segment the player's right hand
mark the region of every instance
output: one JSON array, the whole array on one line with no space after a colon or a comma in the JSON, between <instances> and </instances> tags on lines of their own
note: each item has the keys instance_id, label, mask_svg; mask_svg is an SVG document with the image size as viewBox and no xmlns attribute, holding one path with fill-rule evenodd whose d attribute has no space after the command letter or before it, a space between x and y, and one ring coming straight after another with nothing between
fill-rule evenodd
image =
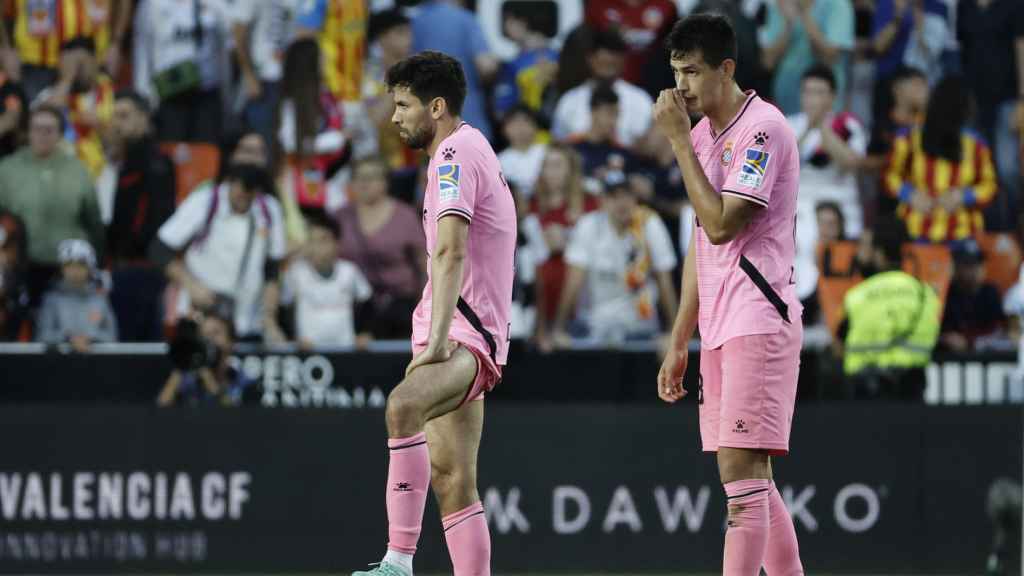
<instances>
[{"instance_id":1,"label":"player's right hand","mask_svg":"<svg viewBox=\"0 0 1024 576\"><path fill-rule=\"evenodd\" d=\"M659 398L668 403L674 403L684 397L687 393L682 384L688 361L688 349L670 349L665 356L657 380Z\"/></svg>"}]
</instances>

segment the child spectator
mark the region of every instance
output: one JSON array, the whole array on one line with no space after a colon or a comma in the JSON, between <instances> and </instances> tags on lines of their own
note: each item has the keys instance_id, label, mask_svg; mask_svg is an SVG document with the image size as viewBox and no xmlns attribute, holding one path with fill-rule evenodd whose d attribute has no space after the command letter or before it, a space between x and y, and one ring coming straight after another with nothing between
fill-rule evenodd
<instances>
[{"instance_id":1,"label":"child spectator","mask_svg":"<svg viewBox=\"0 0 1024 576\"><path fill-rule=\"evenodd\" d=\"M339 232L335 223L326 217L310 216L308 220L310 238L305 257L291 263L284 277L283 302L294 302L296 335L301 346L306 349L326 346L349 347L356 345L363 349L371 337L364 331L356 334L355 310L357 306L369 300L372 294L372 287L354 263L338 258ZM271 329L271 341L284 339L280 330ZM277 308L271 304L268 310Z\"/></svg>"},{"instance_id":2,"label":"child spectator","mask_svg":"<svg viewBox=\"0 0 1024 576\"><path fill-rule=\"evenodd\" d=\"M50 344L69 342L75 351L82 353L88 352L93 342L115 342L117 338L117 323L107 297L93 282L96 270L96 257L92 246L84 240L69 239L61 242L58 247L58 256L61 267L62 281L44 296L37 327L37 340Z\"/></svg>"},{"instance_id":3,"label":"child spectator","mask_svg":"<svg viewBox=\"0 0 1024 576\"><path fill-rule=\"evenodd\" d=\"M540 174L547 146L537 140L538 125L536 116L529 108L517 105L510 109L503 118L503 130L510 146L497 155L506 179L519 190L523 199L528 200L532 197L533 189Z\"/></svg>"}]
</instances>

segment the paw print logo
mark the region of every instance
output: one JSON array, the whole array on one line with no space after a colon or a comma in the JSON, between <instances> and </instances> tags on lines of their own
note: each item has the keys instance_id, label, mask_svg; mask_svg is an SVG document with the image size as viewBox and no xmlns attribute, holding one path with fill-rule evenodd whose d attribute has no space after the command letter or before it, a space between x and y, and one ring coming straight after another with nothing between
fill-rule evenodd
<instances>
[{"instance_id":1,"label":"paw print logo","mask_svg":"<svg viewBox=\"0 0 1024 576\"><path fill-rule=\"evenodd\" d=\"M755 144L760 146L764 146L769 137L765 132L762 131L755 134L754 139Z\"/></svg>"},{"instance_id":2,"label":"paw print logo","mask_svg":"<svg viewBox=\"0 0 1024 576\"><path fill-rule=\"evenodd\" d=\"M741 419L739 419L738 421L737 419L735 426L737 430L744 430L745 428L745 421Z\"/></svg>"},{"instance_id":3,"label":"paw print logo","mask_svg":"<svg viewBox=\"0 0 1024 576\"><path fill-rule=\"evenodd\" d=\"M444 161L450 161L454 159L455 151L454 149L449 147L443 150L442 154Z\"/></svg>"}]
</instances>

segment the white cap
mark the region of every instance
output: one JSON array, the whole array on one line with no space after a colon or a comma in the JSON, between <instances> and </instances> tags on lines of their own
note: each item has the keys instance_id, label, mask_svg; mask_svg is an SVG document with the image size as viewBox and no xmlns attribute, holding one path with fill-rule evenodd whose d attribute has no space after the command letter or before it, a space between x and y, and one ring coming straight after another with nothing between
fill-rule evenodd
<instances>
[{"instance_id":1,"label":"white cap","mask_svg":"<svg viewBox=\"0 0 1024 576\"><path fill-rule=\"evenodd\" d=\"M87 265L90 270L95 268L96 264L96 258L94 249L87 241L79 239L68 239L60 242L58 246L58 259L61 264L65 264L73 262L79 262Z\"/></svg>"}]
</instances>

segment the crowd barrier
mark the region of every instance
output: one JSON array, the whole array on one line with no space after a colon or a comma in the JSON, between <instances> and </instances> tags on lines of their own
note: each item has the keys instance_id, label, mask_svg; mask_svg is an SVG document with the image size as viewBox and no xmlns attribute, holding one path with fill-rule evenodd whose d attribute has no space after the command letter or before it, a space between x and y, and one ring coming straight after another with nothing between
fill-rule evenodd
<instances>
[{"instance_id":1,"label":"crowd barrier","mask_svg":"<svg viewBox=\"0 0 1024 576\"><path fill-rule=\"evenodd\" d=\"M160 409L144 406L6 406L0 407L0 573L152 573L156 572L347 573L379 558L386 541L384 494L387 455L382 413L374 409ZM480 458L480 487L493 539L495 573L634 572L689 573L719 570L726 508L712 457L699 453L695 405L489 404ZM807 573L974 574L982 572L993 534L985 507L989 486L1003 476L1020 483L1022 463L1022 412L1015 406L950 407L809 403L796 411L790 456L775 460L776 481L792 512ZM430 501L417 557L418 572L451 574L435 505Z\"/></svg>"}]
</instances>

